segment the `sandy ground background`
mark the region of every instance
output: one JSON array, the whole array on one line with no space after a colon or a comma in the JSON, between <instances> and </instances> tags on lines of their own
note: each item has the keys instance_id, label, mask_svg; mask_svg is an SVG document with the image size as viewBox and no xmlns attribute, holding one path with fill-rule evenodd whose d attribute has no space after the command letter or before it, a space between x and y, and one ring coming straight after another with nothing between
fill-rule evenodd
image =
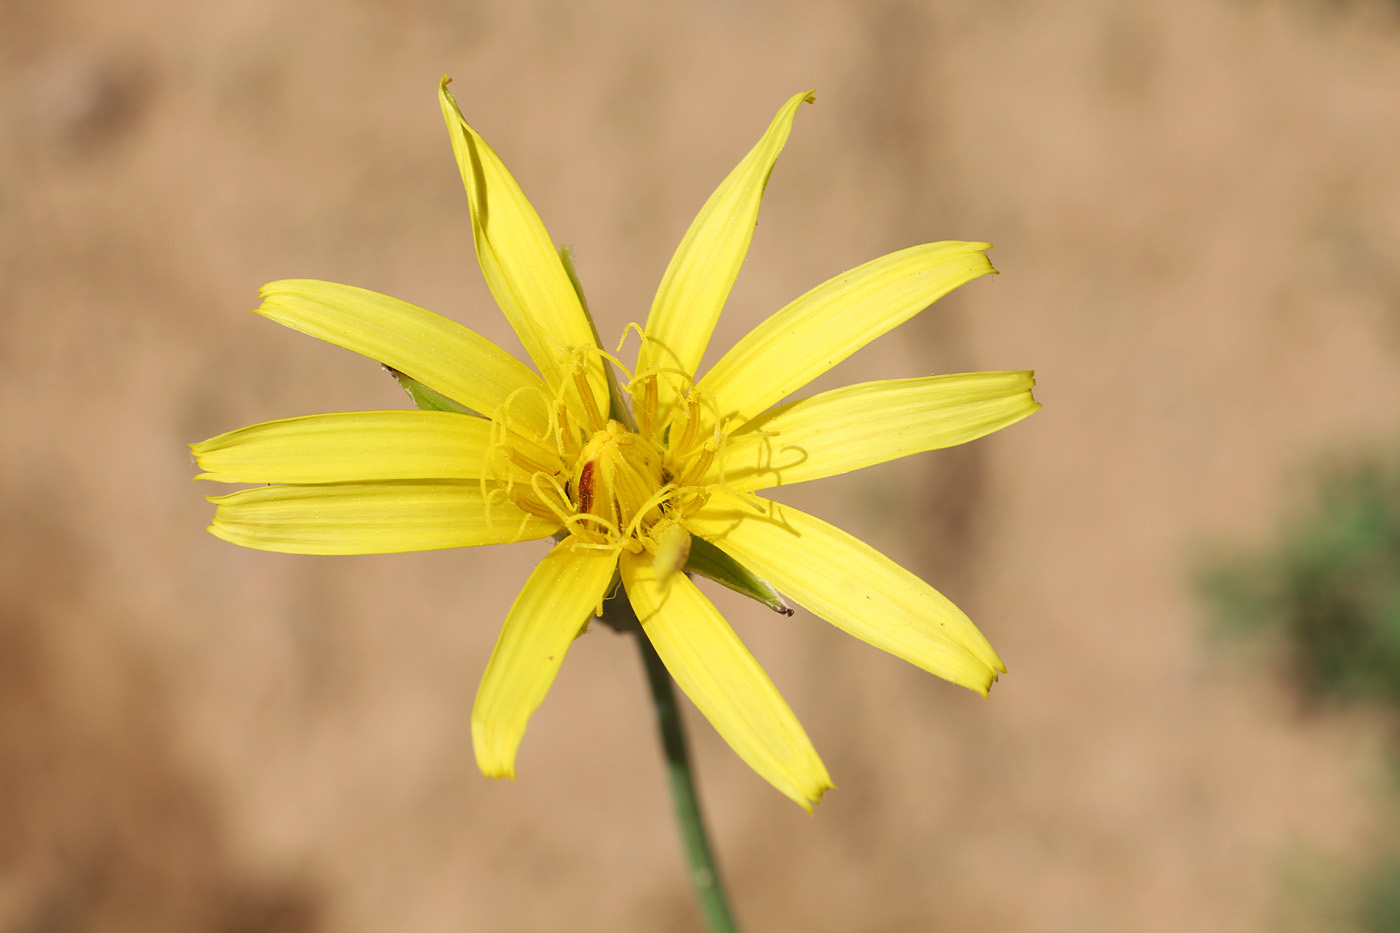
<instances>
[{"instance_id":1,"label":"sandy ground background","mask_svg":"<svg viewBox=\"0 0 1400 933\"><path fill-rule=\"evenodd\" d=\"M697 716L692 732L713 829L739 913L753 931L1218 931L1313 928L1296 863L1360 864L1393 833L1382 790L1384 724L1360 713L1305 713L1264 663L1211 643L1188 574L1203 547L1258 540L1304 488L1305 468L1325 454L1387 447L1400 413L1400 23L1394 3L1261 0L573 3L8 2L0 7L0 801L0 930L13 931L699 930L670 817L640 666L631 643L602 630L579 642L525 740L516 783L481 779L470 756L469 707L502 616L542 546L382 557L310 558L248 552L214 540L185 444L249 422L321 411L405 406L395 386L370 363L247 314L263 281L301 275L364 285L432 308L516 348L474 265L465 202L434 94L445 71L468 117L504 156L557 238L573 244L604 335L644 318L656 282L690 217L790 93L816 86L774 175L753 249L712 346L721 349L787 300L841 270L918 241L988 238L1002 276L977 281L838 369L830 382L980 369L1036 368L1043 412L986 441L794 490L791 499L871 541L942 588L979 621L1011 668L986 703L799 614L793 619L719 600L802 719L839 784L810 818L749 772Z\"/></svg>"}]
</instances>

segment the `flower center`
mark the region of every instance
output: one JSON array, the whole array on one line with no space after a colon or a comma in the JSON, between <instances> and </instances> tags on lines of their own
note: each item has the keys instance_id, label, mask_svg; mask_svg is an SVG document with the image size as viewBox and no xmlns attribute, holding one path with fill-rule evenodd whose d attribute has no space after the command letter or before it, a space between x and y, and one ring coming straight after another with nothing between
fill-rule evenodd
<instances>
[{"instance_id":1,"label":"flower center","mask_svg":"<svg viewBox=\"0 0 1400 933\"><path fill-rule=\"evenodd\" d=\"M661 508L665 500L661 452L648 440L615 420L610 420L604 429L594 433L584 446L574 465L569 487L573 507L587 529L626 538L638 536L661 517Z\"/></svg>"},{"instance_id":2,"label":"flower center","mask_svg":"<svg viewBox=\"0 0 1400 933\"><path fill-rule=\"evenodd\" d=\"M656 375L648 374L632 381L625 389L632 397L642 429L635 431L614 418L604 421L595 404L582 404L562 393L552 403L552 429L548 437L524 433L508 416L508 405L495 416L496 440L488 457L488 476L499 484L493 497L511 502L525 512L561 523L562 531L589 546L666 554L678 551L681 562L688 537L680 523L703 505L709 495L702 482L722 445L721 432L701 427L705 414L693 390L681 397L667 426L656 424ZM593 401L581 362L574 375L579 398Z\"/></svg>"}]
</instances>

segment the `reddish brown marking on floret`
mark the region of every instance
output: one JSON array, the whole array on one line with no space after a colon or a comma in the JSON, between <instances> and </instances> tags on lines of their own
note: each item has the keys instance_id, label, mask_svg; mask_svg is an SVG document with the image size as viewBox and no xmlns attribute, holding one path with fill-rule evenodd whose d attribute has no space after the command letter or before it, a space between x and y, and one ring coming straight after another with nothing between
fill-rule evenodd
<instances>
[{"instance_id":1,"label":"reddish brown marking on floret","mask_svg":"<svg viewBox=\"0 0 1400 933\"><path fill-rule=\"evenodd\" d=\"M583 512L590 512L593 498L593 474L594 462L590 460L583 464L578 485L578 511Z\"/></svg>"}]
</instances>

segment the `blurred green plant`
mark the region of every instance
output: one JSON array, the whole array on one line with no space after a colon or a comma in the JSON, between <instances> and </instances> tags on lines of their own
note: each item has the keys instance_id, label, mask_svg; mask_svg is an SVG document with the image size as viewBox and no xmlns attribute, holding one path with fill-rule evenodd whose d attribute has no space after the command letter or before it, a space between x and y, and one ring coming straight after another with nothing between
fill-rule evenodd
<instances>
[{"instance_id":1,"label":"blurred green plant","mask_svg":"<svg viewBox=\"0 0 1400 933\"><path fill-rule=\"evenodd\" d=\"M1358 895L1358 928L1366 933L1393 933L1400 930L1400 855L1392 855L1375 866L1361 879Z\"/></svg>"},{"instance_id":2,"label":"blurred green plant","mask_svg":"<svg viewBox=\"0 0 1400 933\"><path fill-rule=\"evenodd\" d=\"M1400 456L1331 464L1318 473L1311 503L1283 523L1274 540L1254 553L1212 560L1198 576L1199 590L1214 619L1216 631L1227 635L1264 637L1278 650L1293 682L1306 698L1316 701L1379 703L1393 711L1400 708ZM1304 916L1323 910L1333 918L1320 928L1347 928L1369 933L1400 932L1400 852L1391 850L1356 875L1338 891L1317 897Z\"/></svg>"},{"instance_id":3,"label":"blurred green plant","mask_svg":"<svg viewBox=\"0 0 1400 933\"><path fill-rule=\"evenodd\" d=\"M1230 634L1267 633L1279 641L1289 672L1306 695L1317 700L1375 700L1400 708L1400 459L1365 461L1326 469L1320 476L1311 508L1286 522L1275 542L1260 553L1216 561L1199 576L1200 589L1220 631Z\"/></svg>"}]
</instances>

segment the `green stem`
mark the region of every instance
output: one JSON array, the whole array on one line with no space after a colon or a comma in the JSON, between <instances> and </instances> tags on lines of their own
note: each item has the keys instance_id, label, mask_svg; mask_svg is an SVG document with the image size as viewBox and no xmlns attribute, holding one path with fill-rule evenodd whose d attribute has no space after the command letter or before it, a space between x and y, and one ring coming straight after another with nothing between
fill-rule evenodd
<instances>
[{"instance_id":1,"label":"green stem","mask_svg":"<svg viewBox=\"0 0 1400 933\"><path fill-rule=\"evenodd\" d=\"M647 675L660 731L674 808L686 852L692 885L710 933L738 933L738 927L730 910L713 852L709 844L688 751L684 728L672 679L636 618L625 596L620 594L605 603L605 615L613 616L616 623L627 617L636 638Z\"/></svg>"}]
</instances>

